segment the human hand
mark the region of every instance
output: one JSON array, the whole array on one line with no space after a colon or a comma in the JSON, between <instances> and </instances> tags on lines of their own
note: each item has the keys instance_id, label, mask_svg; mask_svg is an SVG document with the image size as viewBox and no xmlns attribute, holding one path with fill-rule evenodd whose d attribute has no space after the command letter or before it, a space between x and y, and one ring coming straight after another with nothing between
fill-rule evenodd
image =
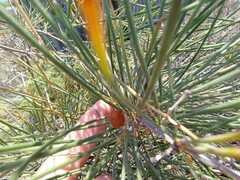
<instances>
[{"instance_id":1,"label":"human hand","mask_svg":"<svg viewBox=\"0 0 240 180\"><path fill-rule=\"evenodd\" d=\"M97 126L97 127L90 128L82 130L74 131L70 132L63 140L78 140L87 138L96 135L104 133L106 130L106 125L101 124L100 120L106 117L111 123L114 128L121 128L124 124L124 115L121 111L114 108L108 104L101 100L99 100L83 115L81 116L79 121L77 125L86 123L90 121L96 120L97 121L93 124ZM55 154L51 156L45 161L43 163L37 172L37 174L41 173L67 160L72 158L80 153L85 153L89 151L96 146L96 143L92 143L71 148ZM45 179L64 174L70 171L81 168L86 162L89 158L89 155L81 158L77 161L57 171L46 176L41 179ZM103 174L96 177L95 180L110 180L112 179L111 175ZM76 180L78 179L77 175L66 178L69 180Z\"/></svg>"}]
</instances>

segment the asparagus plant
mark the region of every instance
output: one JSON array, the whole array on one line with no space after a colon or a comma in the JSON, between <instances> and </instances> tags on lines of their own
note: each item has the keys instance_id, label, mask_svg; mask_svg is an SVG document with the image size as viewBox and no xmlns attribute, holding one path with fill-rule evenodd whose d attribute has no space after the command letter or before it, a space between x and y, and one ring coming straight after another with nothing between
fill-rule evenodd
<instances>
[{"instance_id":1,"label":"asparagus plant","mask_svg":"<svg viewBox=\"0 0 240 180\"><path fill-rule=\"evenodd\" d=\"M31 0L32 11L27 11L22 1L16 1L25 11L21 15L24 19L16 19L7 14L3 7L0 7L0 17L31 45L31 53L26 52L20 60L29 71L36 93L2 87L0 89L23 97L34 108L30 111L23 107L20 111L33 112L39 124L28 129L11 124L6 120L0 120L2 124L15 133L16 137L11 133L8 134L8 142L1 138L2 145L0 146L1 158L0 171L3 175L10 175L12 180L27 176L33 179L38 179L54 175L56 179L67 178L81 178L92 179L102 174L114 179L220 179L226 176L233 179L240 179L239 158L239 109L240 105L239 78L240 73L239 62L239 45L240 33L233 29L240 24L237 17L240 7L237 1L231 6L232 10L227 15L225 11L228 1L223 0L215 1L200 0L196 1L184 0L136 1L121 0L116 4L108 0L87 0L65 1L66 9L54 1L46 1L48 5L36 0ZM49 48L47 41L40 41L43 33L62 42L66 49L65 53ZM81 116L79 105L85 102L78 99L85 93L96 103ZM83 39L75 29L76 24L86 29L87 38ZM54 69L61 81L57 82L48 74ZM58 116L65 124L60 127L56 127ZM63 86L63 83L77 87L74 91ZM64 99L62 103L56 94L61 94ZM49 167L47 162L53 162L56 158L56 163ZM42 159L47 159L38 171ZM70 111L69 106L78 107ZM53 34L46 32L50 27ZM60 170L61 174L51 174ZM45 130L39 129L40 125Z\"/></svg>"}]
</instances>

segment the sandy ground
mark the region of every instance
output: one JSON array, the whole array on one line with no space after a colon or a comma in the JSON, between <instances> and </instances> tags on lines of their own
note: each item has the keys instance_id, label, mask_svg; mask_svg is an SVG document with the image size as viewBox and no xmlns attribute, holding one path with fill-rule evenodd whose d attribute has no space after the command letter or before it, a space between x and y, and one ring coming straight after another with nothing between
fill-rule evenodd
<instances>
[{"instance_id":1,"label":"sandy ground","mask_svg":"<svg viewBox=\"0 0 240 180\"><path fill-rule=\"evenodd\" d=\"M10 94L2 90L2 88L11 87L15 87L13 88L20 87L24 83L25 75L24 71L20 68L17 62L17 59L22 55L12 52L12 51L1 48L3 46L9 47L12 48L22 48L23 46L23 41L13 33L8 30L6 33L6 27L0 25L0 117L5 118L6 118L6 110L9 110L11 107L9 103L6 103L6 101L15 102L17 99L16 95L12 94Z\"/></svg>"},{"instance_id":2,"label":"sandy ground","mask_svg":"<svg viewBox=\"0 0 240 180\"><path fill-rule=\"evenodd\" d=\"M11 47L13 49L24 49L24 45L23 40L14 33L9 30L9 28L2 26L0 26L0 86L15 86L21 84L23 81L24 74L18 64L18 60L21 56L21 54L11 51ZM3 47L9 47L10 49L8 50Z\"/></svg>"}]
</instances>

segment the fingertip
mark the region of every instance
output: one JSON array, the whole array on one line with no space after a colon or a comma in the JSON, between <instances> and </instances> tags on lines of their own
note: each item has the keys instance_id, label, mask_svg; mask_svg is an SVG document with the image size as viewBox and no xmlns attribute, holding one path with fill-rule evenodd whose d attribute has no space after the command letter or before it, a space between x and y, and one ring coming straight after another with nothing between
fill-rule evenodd
<instances>
[{"instance_id":1,"label":"fingertip","mask_svg":"<svg viewBox=\"0 0 240 180\"><path fill-rule=\"evenodd\" d=\"M103 174L101 175L96 177L95 180L112 180L112 176L111 176L107 174Z\"/></svg>"}]
</instances>

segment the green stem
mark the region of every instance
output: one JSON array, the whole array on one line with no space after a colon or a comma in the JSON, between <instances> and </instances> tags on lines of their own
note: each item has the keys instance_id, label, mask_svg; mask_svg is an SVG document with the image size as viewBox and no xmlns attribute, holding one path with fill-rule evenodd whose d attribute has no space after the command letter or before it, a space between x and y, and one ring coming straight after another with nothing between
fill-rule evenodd
<instances>
[{"instance_id":1,"label":"green stem","mask_svg":"<svg viewBox=\"0 0 240 180\"><path fill-rule=\"evenodd\" d=\"M151 76L142 102L140 105L140 108L146 102L151 95L154 89L154 86L159 77L160 73L159 73L161 69L167 60L168 59L169 51L174 35L176 28L181 7L181 0L174 0L172 6L168 20L167 25L165 29L163 34L163 38L160 51L159 54L159 58L157 62L156 63Z\"/></svg>"}]
</instances>

